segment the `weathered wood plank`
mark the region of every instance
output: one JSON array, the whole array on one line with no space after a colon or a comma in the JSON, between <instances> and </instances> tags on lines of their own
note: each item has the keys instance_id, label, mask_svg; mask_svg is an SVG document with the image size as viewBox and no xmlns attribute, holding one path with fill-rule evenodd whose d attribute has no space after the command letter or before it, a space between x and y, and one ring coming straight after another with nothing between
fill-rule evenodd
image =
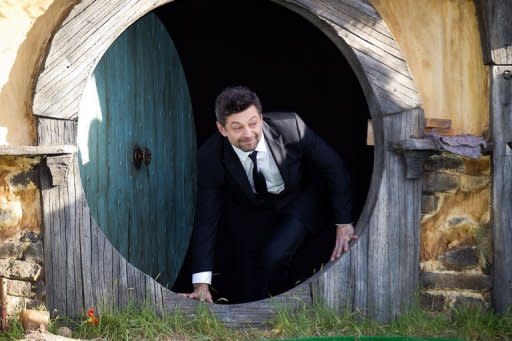
<instances>
[{"instance_id":1,"label":"weathered wood plank","mask_svg":"<svg viewBox=\"0 0 512 341\"><path fill-rule=\"evenodd\" d=\"M119 276L117 277L119 282L118 293L119 308L122 308L126 306L130 303L129 298L129 291L127 269L127 262L123 257L119 257Z\"/></svg>"},{"instance_id":2,"label":"weathered wood plank","mask_svg":"<svg viewBox=\"0 0 512 341\"><path fill-rule=\"evenodd\" d=\"M136 279L136 270L132 265L127 262L126 263L127 282L128 290L127 294L128 298L128 302L138 302L137 296Z\"/></svg>"},{"instance_id":3,"label":"weathered wood plank","mask_svg":"<svg viewBox=\"0 0 512 341\"><path fill-rule=\"evenodd\" d=\"M82 278L80 268L78 265L81 257L79 233L77 224L77 220L82 217L77 217L76 200L75 202L76 194L75 180L77 176L79 177L76 167L72 167L73 175L66 179L67 185L67 195L65 200L66 228L65 227L66 237L67 273L67 281L68 285L67 296L67 311L72 312L81 310L83 306L82 284ZM51 181L55 182L55 178Z\"/></svg>"},{"instance_id":4,"label":"weathered wood plank","mask_svg":"<svg viewBox=\"0 0 512 341\"><path fill-rule=\"evenodd\" d=\"M354 288L352 310L356 312L360 313L366 317L368 304L368 255L369 251L368 246L369 235L370 231L367 224L363 223L360 229L356 231L359 236L359 240L354 244L350 251L351 255L351 266L349 275L353 284Z\"/></svg>"},{"instance_id":5,"label":"weathered wood plank","mask_svg":"<svg viewBox=\"0 0 512 341\"><path fill-rule=\"evenodd\" d=\"M392 143L392 148L398 152L409 151L439 151L439 150L431 139L425 138L409 138Z\"/></svg>"},{"instance_id":6,"label":"weathered wood plank","mask_svg":"<svg viewBox=\"0 0 512 341\"><path fill-rule=\"evenodd\" d=\"M122 287L121 282L122 280L121 275L120 262L121 256L117 250L113 246L112 249L112 288L111 287L112 294L112 302L111 304L114 309L119 309L120 305L120 295L119 291Z\"/></svg>"},{"instance_id":7,"label":"weathered wood plank","mask_svg":"<svg viewBox=\"0 0 512 341\"><path fill-rule=\"evenodd\" d=\"M314 301L328 306L340 311L350 311L352 308L352 299L354 295L353 285L350 285L349 270L352 251L348 254L345 254L337 261L328 264L312 284L313 294Z\"/></svg>"},{"instance_id":8,"label":"weathered wood plank","mask_svg":"<svg viewBox=\"0 0 512 341\"><path fill-rule=\"evenodd\" d=\"M371 203L366 209L371 215L365 219L367 212L363 213L357 228L361 238L353 245L350 252L320 276L315 284L313 293L320 296L330 306L336 308L350 307L355 311L367 314L382 321L388 321L407 309L412 301L412 297L418 289L419 277L419 202L421 195L421 180L405 180L405 167L400 155L392 151L391 146L397 142L419 133L422 127L422 110L416 109L404 113L385 117L383 127L380 119L375 122L375 126L385 132L385 142L377 147L376 156L377 172L384 171L382 178L375 174L368 197L370 202L373 198L379 198L374 207ZM350 263L350 269L345 265Z\"/></svg>"},{"instance_id":9,"label":"weathered wood plank","mask_svg":"<svg viewBox=\"0 0 512 341\"><path fill-rule=\"evenodd\" d=\"M67 119L76 119L81 95L86 81L99 58L116 38L132 23L144 14L170 0L139 1L135 0L118 0L105 2L101 1L88 0L82 2L75 6L63 24L61 29L56 33L37 84L34 97L34 115Z\"/></svg>"},{"instance_id":10,"label":"weathered wood plank","mask_svg":"<svg viewBox=\"0 0 512 341\"><path fill-rule=\"evenodd\" d=\"M53 267L57 265L57 264L53 262L54 258L53 251L53 239L55 235L52 220L51 194L49 192L51 185L51 175L43 169L40 174L41 195L41 199L43 218L43 227L44 257L45 283L54 283L54 271ZM52 285L46 285L46 302L49 307L55 307L54 296L55 298L55 287Z\"/></svg>"},{"instance_id":11,"label":"weathered wood plank","mask_svg":"<svg viewBox=\"0 0 512 341\"><path fill-rule=\"evenodd\" d=\"M491 91L492 96L491 133L495 146L493 156L493 187L492 198L493 206L492 210L494 225L493 231L494 249L494 282L493 291L495 309L500 312L505 312L512 304L512 251L511 247L512 241L512 150L508 144L512 139L512 78L508 72L512 72L512 66L496 66L492 68Z\"/></svg>"},{"instance_id":12,"label":"weathered wood plank","mask_svg":"<svg viewBox=\"0 0 512 341\"><path fill-rule=\"evenodd\" d=\"M110 243L102 232L100 239L103 245L100 245L101 251L100 255L101 259L101 264L102 272L100 275L104 284L102 294L104 298L105 305L109 307L114 307L116 299L114 295L113 285L114 280L113 275L113 259L112 255L115 250Z\"/></svg>"},{"instance_id":13,"label":"weathered wood plank","mask_svg":"<svg viewBox=\"0 0 512 341\"><path fill-rule=\"evenodd\" d=\"M424 161L433 153L440 150L431 139L423 138L411 138L392 143L392 149L403 155L406 168L406 179L417 179L421 177L424 171Z\"/></svg>"},{"instance_id":14,"label":"weathered wood plank","mask_svg":"<svg viewBox=\"0 0 512 341\"><path fill-rule=\"evenodd\" d=\"M418 287L419 265L419 228L420 214L418 202L421 196L421 185L420 180L405 180L405 168L400 155L391 151L390 145L394 142L408 138L419 133L423 118L421 109L416 109L399 115L388 116L384 118L383 131L385 135L385 145L383 174L378 197L378 201L369 221L368 268L368 314L382 321L388 321L398 315L410 301L410 297Z\"/></svg>"},{"instance_id":15,"label":"weathered wood plank","mask_svg":"<svg viewBox=\"0 0 512 341\"><path fill-rule=\"evenodd\" d=\"M425 118L425 127L428 128L435 128L450 129L451 127L451 121L450 119L432 118Z\"/></svg>"},{"instance_id":16,"label":"weathered wood plank","mask_svg":"<svg viewBox=\"0 0 512 341\"><path fill-rule=\"evenodd\" d=\"M287 2L299 4L318 16L336 24L340 22L345 23L347 28L354 28L355 23L362 25L359 30L353 30L354 34L358 34L362 38L366 40L373 45L385 47L386 51L382 51L382 53L400 56L399 48L397 44L384 22L381 20L377 11L365 1L354 1L348 0L335 2L328 0L293 0Z\"/></svg>"},{"instance_id":17,"label":"weathered wood plank","mask_svg":"<svg viewBox=\"0 0 512 341\"><path fill-rule=\"evenodd\" d=\"M419 107L421 101L415 85L404 59L401 55L397 45L387 27L379 15L367 1L343 1L325 0L321 1L303 0L288 0L278 2L302 15L318 26L335 43L345 56L357 75L366 94L373 93L376 97L379 108L379 113L390 114Z\"/></svg>"},{"instance_id":18,"label":"weathered wood plank","mask_svg":"<svg viewBox=\"0 0 512 341\"><path fill-rule=\"evenodd\" d=\"M76 153L77 148L73 145L41 145L37 146L0 146L0 156L36 156L70 154Z\"/></svg>"},{"instance_id":19,"label":"weathered wood plank","mask_svg":"<svg viewBox=\"0 0 512 341\"><path fill-rule=\"evenodd\" d=\"M510 25L510 19L512 16L512 0L476 0L481 29L483 53L486 64L503 65L508 65L512 64L512 25Z\"/></svg>"},{"instance_id":20,"label":"weathered wood plank","mask_svg":"<svg viewBox=\"0 0 512 341\"><path fill-rule=\"evenodd\" d=\"M54 248L45 247L45 264L50 265L45 267L45 277L47 281L52 281L52 285L47 292L48 300L51 305L59 314L67 314L67 288L68 280L67 275L68 267L66 251L66 211L67 186L57 187L52 187L50 172L43 172L41 178L42 203L44 210L43 214L44 234L44 241L45 245L55 245ZM55 128L53 124L43 125L43 134L53 135ZM51 123L47 121L44 123Z\"/></svg>"},{"instance_id":21,"label":"weathered wood plank","mask_svg":"<svg viewBox=\"0 0 512 341\"><path fill-rule=\"evenodd\" d=\"M84 302L84 309L95 305L93 294L93 285L95 284L91 275L92 271L91 267L92 265L92 226L90 212L84 196L78 196L76 199L80 209L79 210L80 219L77 220L79 231L81 257L79 265L81 269L82 277L83 294ZM77 180L81 183L80 177ZM76 187L80 189L82 187L78 186Z\"/></svg>"},{"instance_id":22,"label":"weathered wood plank","mask_svg":"<svg viewBox=\"0 0 512 341\"><path fill-rule=\"evenodd\" d=\"M48 156L46 158L46 166L48 167L51 177L51 185L56 186L61 185L67 183L68 177L69 169L73 160L73 154L64 154L66 155Z\"/></svg>"}]
</instances>

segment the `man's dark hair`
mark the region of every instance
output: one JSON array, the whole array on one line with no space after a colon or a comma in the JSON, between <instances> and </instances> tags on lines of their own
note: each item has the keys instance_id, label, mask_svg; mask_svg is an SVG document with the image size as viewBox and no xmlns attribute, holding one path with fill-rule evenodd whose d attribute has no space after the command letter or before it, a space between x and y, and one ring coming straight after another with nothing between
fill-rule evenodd
<instances>
[{"instance_id":1,"label":"man's dark hair","mask_svg":"<svg viewBox=\"0 0 512 341\"><path fill-rule=\"evenodd\" d=\"M223 127L226 122L226 118L230 115L241 112L247 109L253 104L261 115L262 111L262 107L259 99L255 92L244 86L234 86L232 87L228 87L219 94L216 99L215 108L216 119Z\"/></svg>"}]
</instances>

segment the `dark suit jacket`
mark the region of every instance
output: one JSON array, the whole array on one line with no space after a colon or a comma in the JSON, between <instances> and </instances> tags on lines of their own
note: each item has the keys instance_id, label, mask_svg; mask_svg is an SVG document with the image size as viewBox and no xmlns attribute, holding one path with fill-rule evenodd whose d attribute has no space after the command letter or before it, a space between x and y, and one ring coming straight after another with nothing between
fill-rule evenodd
<instances>
[{"instance_id":1,"label":"dark suit jacket","mask_svg":"<svg viewBox=\"0 0 512 341\"><path fill-rule=\"evenodd\" d=\"M228 229L240 231L248 228L260 211L268 210L268 200L257 197L252 191L249 181L240 161L227 139L217 132L205 142L198 151L198 185L196 210L194 228L191 241L192 261L192 273L215 270L214 258L217 232L220 224L231 225ZM285 190L272 203L271 210L277 212L285 210L299 214L305 210L293 210L294 203L311 182L311 177L318 177L324 181L328 195L328 202L332 211L333 223L352 223L351 210L351 199L347 172L339 155L311 130L296 113L264 113L263 133L269 148L276 162L285 183Z\"/></svg>"}]
</instances>

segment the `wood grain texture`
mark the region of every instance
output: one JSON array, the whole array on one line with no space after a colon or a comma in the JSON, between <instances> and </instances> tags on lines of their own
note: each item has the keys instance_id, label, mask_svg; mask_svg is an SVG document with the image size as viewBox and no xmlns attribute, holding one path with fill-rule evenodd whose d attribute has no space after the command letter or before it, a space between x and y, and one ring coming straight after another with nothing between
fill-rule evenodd
<instances>
[{"instance_id":1,"label":"wood grain texture","mask_svg":"<svg viewBox=\"0 0 512 341\"><path fill-rule=\"evenodd\" d=\"M428 128L435 128L450 129L451 127L451 121L450 119L430 118L426 118L425 121L425 127Z\"/></svg>"},{"instance_id":2,"label":"wood grain texture","mask_svg":"<svg viewBox=\"0 0 512 341\"><path fill-rule=\"evenodd\" d=\"M382 321L388 321L404 310L411 301L411 297L418 288L419 274L419 226L420 216L419 199L421 195L421 179L405 180L405 166L399 154L391 151L391 145L395 142L405 139L417 134L419 129L422 125L423 116L420 108L412 111L384 118L383 126L385 144L382 180L380 184L377 204L372 213L369 224L368 257L368 313Z\"/></svg>"},{"instance_id":3,"label":"wood grain texture","mask_svg":"<svg viewBox=\"0 0 512 341\"><path fill-rule=\"evenodd\" d=\"M377 11L366 1L344 0L340 1L330 0L287 0L277 2L297 12L314 23L318 27L336 44L351 65L359 79L367 97L375 96L378 104L378 113L388 114L400 112L420 106L421 101L405 60L402 56L398 45Z\"/></svg>"},{"instance_id":4,"label":"wood grain texture","mask_svg":"<svg viewBox=\"0 0 512 341\"><path fill-rule=\"evenodd\" d=\"M51 186L57 186L66 183L67 178L69 171L69 167L73 160L73 154L68 155L46 156L46 165L50 171L51 179Z\"/></svg>"},{"instance_id":5,"label":"wood grain texture","mask_svg":"<svg viewBox=\"0 0 512 341\"><path fill-rule=\"evenodd\" d=\"M171 1L172 0L151 0L147 1L129 0L98 1L92 0L84 0L74 7L55 35L36 86L33 105L33 113L37 116L53 117L64 119L77 119L79 102L86 82L98 60L117 37L132 23L146 13L155 8Z\"/></svg>"},{"instance_id":6,"label":"wood grain texture","mask_svg":"<svg viewBox=\"0 0 512 341\"><path fill-rule=\"evenodd\" d=\"M512 25L510 25L510 19L512 15L512 0L477 0L476 2L478 11L482 37L482 43L484 59L486 64L501 65L507 65L512 64Z\"/></svg>"},{"instance_id":7,"label":"wood grain texture","mask_svg":"<svg viewBox=\"0 0 512 341\"><path fill-rule=\"evenodd\" d=\"M37 146L14 146L2 145L0 148L0 156L34 156L55 155L70 154L74 153L77 149L75 145L59 145Z\"/></svg>"},{"instance_id":8,"label":"wood grain texture","mask_svg":"<svg viewBox=\"0 0 512 341\"><path fill-rule=\"evenodd\" d=\"M512 73L512 65L492 67L492 79L491 83L492 103L491 132L494 143L493 164L493 186L492 199L493 205L492 210L494 225L493 231L494 249L494 284L493 288L495 309L500 312L505 312L512 304L512 251L511 247L512 241L512 150L508 144L512 139L512 79L507 71Z\"/></svg>"},{"instance_id":9,"label":"wood grain texture","mask_svg":"<svg viewBox=\"0 0 512 341\"><path fill-rule=\"evenodd\" d=\"M132 264L165 285L174 283L188 248L193 221L195 182L195 161L196 143L192 109L188 87L180 60L172 40L163 24L153 13L149 13L128 28L105 53L85 86L79 113L78 130L79 163L82 180L89 206L97 222L115 248ZM149 150L152 156L150 164L141 163L138 167L134 166L133 153L135 146Z\"/></svg>"},{"instance_id":10,"label":"wood grain texture","mask_svg":"<svg viewBox=\"0 0 512 341\"><path fill-rule=\"evenodd\" d=\"M408 308L419 285L419 235L421 179L406 180L406 169L400 154L393 151L392 145L417 133L422 125L423 115L419 108L399 114L385 117L381 123L377 125L384 133L383 147L376 151L376 162L382 173L381 178L374 176L368 198L377 198L373 209L366 207L358 226L359 240L354 244L349 253L323 272L314 285L314 292L331 307L341 309L345 308L361 312L381 321L390 321ZM382 152L383 158L377 157Z\"/></svg>"},{"instance_id":11,"label":"wood grain texture","mask_svg":"<svg viewBox=\"0 0 512 341\"><path fill-rule=\"evenodd\" d=\"M389 321L407 307L418 286L418 247L420 185L418 180L406 180L404 165L399 154L392 151L391 144L417 135L423 124L423 114L416 89L395 41L375 9L366 1L303 0L285 1L276 1L298 12L313 22L333 40L350 62L363 86L373 118L375 141L375 166L367 202L357 226L360 237L350 252L318 274L288 292L271 299L239 305L213 305L206 307L228 326L263 325L283 306L292 309L319 299L338 309L354 309L383 321ZM81 184L76 154L65 186L51 187L47 176L42 172L42 196L45 232L45 252L48 307L68 316L80 316L86 307L123 306L129 301L150 302L165 311L180 309L192 316L196 311L196 303L176 295L130 264L113 248L91 215ZM99 58L117 36L146 11L167 1L140 2L131 0L105 2L86 0L76 6L55 37L36 89L33 112L39 116L38 125L39 145L76 144L76 121L79 103L85 81Z\"/></svg>"}]
</instances>

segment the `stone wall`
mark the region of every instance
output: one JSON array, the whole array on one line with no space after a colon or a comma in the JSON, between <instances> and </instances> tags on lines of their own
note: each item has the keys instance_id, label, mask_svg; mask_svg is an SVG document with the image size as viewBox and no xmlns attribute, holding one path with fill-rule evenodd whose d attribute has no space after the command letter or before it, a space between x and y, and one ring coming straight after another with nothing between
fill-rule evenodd
<instances>
[{"instance_id":1,"label":"stone wall","mask_svg":"<svg viewBox=\"0 0 512 341\"><path fill-rule=\"evenodd\" d=\"M462 304L471 304L485 307L489 306L491 285L490 270L492 259L492 231L490 221L490 156L484 156L477 160L467 158L448 153L442 153L430 157L426 162L423 183L423 194L421 232L421 279L423 287L421 301L424 306L432 310L441 310Z\"/></svg>"},{"instance_id":2,"label":"stone wall","mask_svg":"<svg viewBox=\"0 0 512 341\"><path fill-rule=\"evenodd\" d=\"M0 157L0 276L7 279L8 309L9 314L15 313L25 306L31 308L43 307L45 298L43 262L44 261L41 228L40 195L38 180L39 174L39 158L11 157Z\"/></svg>"}]
</instances>

